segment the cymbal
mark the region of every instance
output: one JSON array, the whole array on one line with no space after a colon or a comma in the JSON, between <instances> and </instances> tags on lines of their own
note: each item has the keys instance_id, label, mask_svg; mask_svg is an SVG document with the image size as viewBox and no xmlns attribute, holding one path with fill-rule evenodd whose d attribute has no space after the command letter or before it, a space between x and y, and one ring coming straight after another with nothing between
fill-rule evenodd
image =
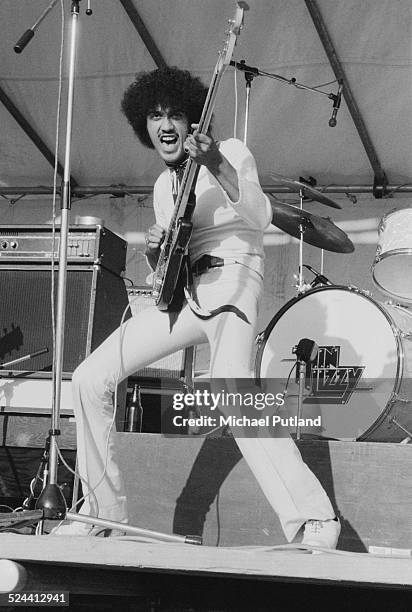
<instances>
[{"instance_id":1,"label":"cymbal","mask_svg":"<svg viewBox=\"0 0 412 612\"><path fill-rule=\"evenodd\" d=\"M300 225L303 229L303 241L316 247L333 252L340 253L350 253L354 251L354 245L345 232L336 226L330 219L321 217L300 209L298 207L286 204L277 200L271 202L273 214L272 224L288 234L300 239Z\"/></svg>"},{"instance_id":2,"label":"cymbal","mask_svg":"<svg viewBox=\"0 0 412 612\"><path fill-rule=\"evenodd\" d=\"M298 193L302 190L303 196L319 202L332 208L341 209L342 207L324 194L313 187L307 184L300 181L287 178L272 172L271 177L273 178L283 186L288 187L292 191Z\"/></svg>"}]
</instances>

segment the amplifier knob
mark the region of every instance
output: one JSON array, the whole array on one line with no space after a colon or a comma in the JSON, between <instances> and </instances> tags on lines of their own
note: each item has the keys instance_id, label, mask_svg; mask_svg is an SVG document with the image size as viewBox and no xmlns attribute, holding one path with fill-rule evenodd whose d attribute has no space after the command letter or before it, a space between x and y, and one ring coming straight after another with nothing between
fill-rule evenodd
<instances>
[{"instance_id":1,"label":"amplifier knob","mask_svg":"<svg viewBox=\"0 0 412 612\"><path fill-rule=\"evenodd\" d=\"M9 244L6 240L2 240L0 244L1 248L3 249L7 249L9 245Z\"/></svg>"}]
</instances>

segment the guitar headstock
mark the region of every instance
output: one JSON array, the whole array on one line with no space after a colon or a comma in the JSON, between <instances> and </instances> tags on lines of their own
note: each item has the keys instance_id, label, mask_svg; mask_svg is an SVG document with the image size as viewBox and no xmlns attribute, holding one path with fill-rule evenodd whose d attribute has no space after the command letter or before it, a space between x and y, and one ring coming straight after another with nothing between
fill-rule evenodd
<instances>
[{"instance_id":1,"label":"guitar headstock","mask_svg":"<svg viewBox=\"0 0 412 612\"><path fill-rule=\"evenodd\" d=\"M227 36L224 47L219 55L218 69L222 69L230 64L237 38L243 26L244 16L244 12L250 8L245 1L239 1L236 10L234 17L228 21L229 25L229 30L226 32Z\"/></svg>"}]
</instances>

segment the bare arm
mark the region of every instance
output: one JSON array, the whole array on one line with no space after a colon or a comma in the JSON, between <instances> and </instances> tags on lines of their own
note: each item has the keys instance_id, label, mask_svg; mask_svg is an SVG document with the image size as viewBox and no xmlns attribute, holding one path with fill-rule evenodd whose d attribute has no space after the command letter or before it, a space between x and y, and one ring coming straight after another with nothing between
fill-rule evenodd
<instances>
[{"instance_id":1,"label":"bare arm","mask_svg":"<svg viewBox=\"0 0 412 612\"><path fill-rule=\"evenodd\" d=\"M216 179L232 201L237 202L239 198L239 188L237 174L236 170L223 154L219 150L215 141L209 134L202 134L196 131L197 124L192 124L192 128L195 128L194 133L189 135L185 142L185 148L193 160L200 165L205 165L207 168Z\"/></svg>"}]
</instances>

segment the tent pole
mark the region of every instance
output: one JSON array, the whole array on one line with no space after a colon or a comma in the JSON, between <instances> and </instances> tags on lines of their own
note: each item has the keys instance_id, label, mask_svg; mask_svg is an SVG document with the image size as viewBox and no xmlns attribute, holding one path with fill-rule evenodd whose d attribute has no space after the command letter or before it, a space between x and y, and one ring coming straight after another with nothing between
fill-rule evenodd
<instances>
[{"instance_id":1,"label":"tent pole","mask_svg":"<svg viewBox=\"0 0 412 612\"><path fill-rule=\"evenodd\" d=\"M341 62L339 58L320 11L316 0L305 0L305 3L318 34L336 78L343 82L343 96L367 155L373 170L375 178L373 191L374 197L381 198L387 193L387 177L378 157L377 153L352 92Z\"/></svg>"},{"instance_id":2,"label":"tent pole","mask_svg":"<svg viewBox=\"0 0 412 612\"><path fill-rule=\"evenodd\" d=\"M71 188L71 196L87 196L110 195L118 197L124 197L127 195L150 195L153 191L153 186L149 185L126 185L92 186L79 186ZM2 186L0 189L0 196L27 195L53 195L53 186L20 186L12 187ZM371 184L361 184L357 185L353 184L344 185L338 184L330 185L317 185L316 189L324 193L357 193L362 194L373 193L374 186ZM387 184L387 195L392 194L403 194L412 193L412 184L407 183L403 184ZM265 193L269 193L290 194L291 192L287 187L283 187L278 185L262 184L262 188Z\"/></svg>"}]
</instances>

